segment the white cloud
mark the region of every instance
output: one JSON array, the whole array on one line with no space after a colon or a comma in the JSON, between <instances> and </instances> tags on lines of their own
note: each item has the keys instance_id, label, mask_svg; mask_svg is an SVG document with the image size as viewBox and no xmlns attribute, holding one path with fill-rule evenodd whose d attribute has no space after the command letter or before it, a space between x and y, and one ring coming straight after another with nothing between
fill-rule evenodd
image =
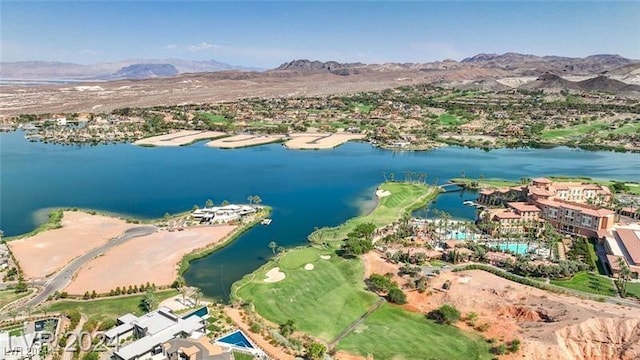
<instances>
[{"instance_id":1,"label":"white cloud","mask_svg":"<svg viewBox=\"0 0 640 360\"><path fill-rule=\"evenodd\" d=\"M178 45L174 44L169 44L167 45L163 48L168 49L169 49L169 50L178 48Z\"/></svg>"},{"instance_id":2,"label":"white cloud","mask_svg":"<svg viewBox=\"0 0 640 360\"><path fill-rule=\"evenodd\" d=\"M219 47L216 45L210 44L206 42L202 42L197 44L189 46L188 49L191 52L195 52L213 49L217 49Z\"/></svg>"}]
</instances>

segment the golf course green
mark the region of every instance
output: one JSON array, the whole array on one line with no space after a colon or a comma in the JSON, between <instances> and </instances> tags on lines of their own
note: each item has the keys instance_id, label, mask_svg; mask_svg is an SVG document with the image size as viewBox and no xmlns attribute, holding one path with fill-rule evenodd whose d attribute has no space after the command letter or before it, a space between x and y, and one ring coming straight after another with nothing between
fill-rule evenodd
<instances>
[{"instance_id":1,"label":"golf course green","mask_svg":"<svg viewBox=\"0 0 640 360\"><path fill-rule=\"evenodd\" d=\"M424 314L410 312L396 305L378 303L379 299L374 293L366 290L364 264L360 257L345 258L338 256L335 249L345 235L359 224L371 222L380 227L391 223L435 197L439 190L421 183L383 183L379 188L391 193L381 198L376 208L369 214L357 217L338 227L318 230L314 234L323 241L313 242L314 246L293 249L280 254L256 271L233 284L231 300L252 304L258 315L278 325L292 320L297 330L310 335L327 344L335 345L336 349L367 356L372 354L377 359L490 359L489 344L476 335L466 333L452 326L438 324L426 318ZM355 322L367 314L368 310L374 311L355 327ZM325 236L331 237L332 246L326 246Z\"/></svg>"}]
</instances>

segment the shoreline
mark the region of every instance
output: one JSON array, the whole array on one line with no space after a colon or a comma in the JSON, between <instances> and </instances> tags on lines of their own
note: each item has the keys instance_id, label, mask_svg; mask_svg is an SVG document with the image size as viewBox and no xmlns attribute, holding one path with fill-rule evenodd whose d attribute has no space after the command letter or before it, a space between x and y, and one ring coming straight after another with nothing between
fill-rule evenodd
<instances>
[{"instance_id":1,"label":"shoreline","mask_svg":"<svg viewBox=\"0 0 640 360\"><path fill-rule=\"evenodd\" d=\"M30 232L10 238L15 241L10 248L10 253L21 274L30 279L48 279L57 274L64 269L78 257L88 253L118 237L140 224L155 224L159 230L154 234L143 236L142 240L147 242L153 240L143 238L158 236L169 239L174 238L184 238L187 244L194 244L193 241L202 241L208 237L206 227L194 226L182 232L172 232L166 224L173 219L184 217L189 211L174 215L167 219L161 218L142 220L111 213L107 214L91 210L67 209L60 208L51 210L50 214L61 214L57 216L49 216L49 220ZM229 245L245 232L252 228L271 213L271 208L267 206L262 206L260 211L256 213L251 221L237 225L229 232L216 239L209 240L203 245L181 255L177 261L170 266L176 274L171 278L171 282L188 270L191 261L205 257ZM88 260L75 271L70 283L66 284L64 288L73 287L77 288L73 295L82 295L77 291L81 286L83 291L87 279L108 273L108 271L101 271L98 275L91 272L91 268L98 267L103 254L110 259L108 266L118 266L111 263L120 256L113 258L114 254L124 251L124 246L137 246L133 243L128 242L116 245L98 256ZM53 243L56 237L55 233L51 235L46 232L57 229L66 233L70 232L79 236L91 236L96 244L90 243L84 244L91 249L81 249L76 255L73 251L61 253L71 254L73 258L67 259L58 252L60 246L67 248L75 243L73 237L68 237L64 244ZM41 261L25 261L32 258L27 254L35 252L49 256L59 260L50 263L55 265L55 270L51 271L47 270L45 275L33 271L33 264L41 264ZM102 228L103 221L99 217L112 220L113 224L120 224L118 228L117 235L112 234L107 236L103 234L106 230ZM70 223L65 223L65 214L75 214L72 219L66 218ZM143 283L147 279L157 281L155 277L145 277ZM109 292L97 291L103 296ZM47 253L47 248L53 251L52 255ZM141 255L147 252L146 250L135 254ZM169 286L163 282L159 286ZM73 230L78 227L85 230ZM157 276L164 278L166 274ZM25 270L25 264L30 264ZM165 260L169 258L160 257ZM89 291L94 289L85 289Z\"/></svg>"}]
</instances>

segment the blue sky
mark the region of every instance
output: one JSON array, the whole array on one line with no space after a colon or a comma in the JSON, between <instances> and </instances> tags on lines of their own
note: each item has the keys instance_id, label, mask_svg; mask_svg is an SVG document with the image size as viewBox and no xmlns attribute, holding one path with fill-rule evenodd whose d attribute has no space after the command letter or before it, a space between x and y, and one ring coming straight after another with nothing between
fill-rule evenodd
<instances>
[{"instance_id":1,"label":"blue sky","mask_svg":"<svg viewBox=\"0 0 640 360\"><path fill-rule=\"evenodd\" d=\"M136 58L180 58L198 60L212 59L233 64L269 68L294 59L310 59L373 63L392 62L425 62L450 58L457 60L480 53L518 52L541 55L582 56L604 53L616 53L626 57L640 59L640 1L617 2L547 1L486 1L342 2L312 2L308 1L286 2L160 1L11 2L3 0L0 4L2 61L43 60L88 63Z\"/></svg>"}]
</instances>

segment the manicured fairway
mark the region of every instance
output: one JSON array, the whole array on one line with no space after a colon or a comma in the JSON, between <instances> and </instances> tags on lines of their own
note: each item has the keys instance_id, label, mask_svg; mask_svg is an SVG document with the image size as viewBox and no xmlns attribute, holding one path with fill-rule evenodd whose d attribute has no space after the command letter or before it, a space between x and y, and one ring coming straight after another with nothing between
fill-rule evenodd
<instances>
[{"instance_id":1,"label":"manicured fairway","mask_svg":"<svg viewBox=\"0 0 640 360\"><path fill-rule=\"evenodd\" d=\"M232 288L232 296L255 304L255 310L265 319L280 324L292 319L297 329L329 341L360 316L375 303L377 298L373 293L365 291L363 263L360 259L345 259L337 256L331 251L308 248L293 249L282 255L278 263L270 262L252 274L245 277ZM286 274L286 279L272 284L264 282L265 274L275 266L279 266L280 270ZM304 266L308 263L314 264L314 270L305 270ZM320 259L320 255L331 255L329 260Z\"/></svg>"},{"instance_id":2,"label":"manicured fairway","mask_svg":"<svg viewBox=\"0 0 640 360\"><path fill-rule=\"evenodd\" d=\"M365 356L373 355L375 359L446 359L450 360L459 359L471 360L476 359L491 359L488 344L477 336L465 333L452 326L441 325L429 320L422 314L408 312L398 307L385 303L381 308L377 310L350 334L337 345L337 349Z\"/></svg>"},{"instance_id":3,"label":"manicured fairway","mask_svg":"<svg viewBox=\"0 0 640 360\"><path fill-rule=\"evenodd\" d=\"M416 183L394 182L387 182L382 184L379 188L390 192L390 196L382 197L379 201L377 207L369 214L356 217L337 227L320 229L311 234L309 238L312 242L319 243L325 243L335 245L346 238L348 233L352 231L358 224L367 223L373 223L379 227L390 224L402 217L402 215L422 206L435 197L439 190L437 188L423 184Z\"/></svg>"},{"instance_id":4,"label":"manicured fairway","mask_svg":"<svg viewBox=\"0 0 640 360\"><path fill-rule=\"evenodd\" d=\"M592 293L600 295L611 296L616 296L617 293L612 280L606 277L597 275L590 273L583 272L576 274L571 280L552 280L551 283L555 285L564 287L580 291Z\"/></svg>"},{"instance_id":5,"label":"manicured fairway","mask_svg":"<svg viewBox=\"0 0 640 360\"><path fill-rule=\"evenodd\" d=\"M139 315L144 314L139 304L145 295L131 295L133 296L120 297L109 299L103 299L84 301L63 301L55 303L47 308L47 312L63 312L69 310L75 309L88 317L97 319L116 318L128 313ZM156 298L159 302L177 294L176 290L169 290L155 293Z\"/></svg>"},{"instance_id":6,"label":"manicured fairway","mask_svg":"<svg viewBox=\"0 0 640 360\"><path fill-rule=\"evenodd\" d=\"M453 115L445 113L445 114L440 115L438 118L439 123L442 125L451 126L455 126L460 125L465 123L466 122Z\"/></svg>"}]
</instances>

